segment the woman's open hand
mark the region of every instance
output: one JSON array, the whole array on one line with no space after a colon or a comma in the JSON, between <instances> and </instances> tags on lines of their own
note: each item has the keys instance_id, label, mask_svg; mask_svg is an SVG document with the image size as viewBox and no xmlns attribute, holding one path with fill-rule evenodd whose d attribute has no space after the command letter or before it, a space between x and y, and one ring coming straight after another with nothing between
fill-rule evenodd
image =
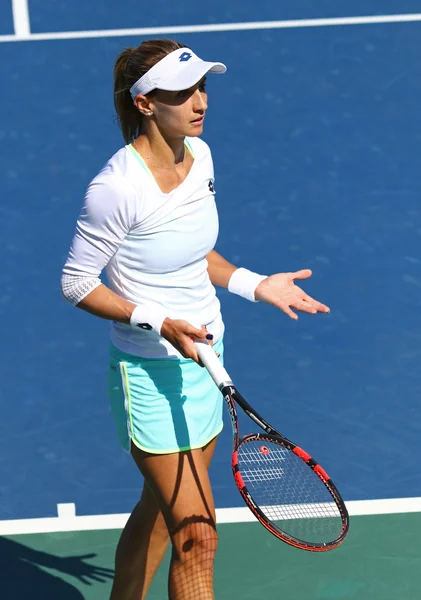
<instances>
[{"instance_id":1,"label":"woman's open hand","mask_svg":"<svg viewBox=\"0 0 421 600\"><path fill-rule=\"evenodd\" d=\"M330 308L309 296L299 287L294 282L295 278L300 280L309 278L312 274L311 269L305 269L295 272L273 274L262 281L257 287L255 291L255 299L272 305L277 307L294 320L298 320L298 316L292 309L311 314L315 314L319 312L326 313L330 312Z\"/></svg>"}]
</instances>

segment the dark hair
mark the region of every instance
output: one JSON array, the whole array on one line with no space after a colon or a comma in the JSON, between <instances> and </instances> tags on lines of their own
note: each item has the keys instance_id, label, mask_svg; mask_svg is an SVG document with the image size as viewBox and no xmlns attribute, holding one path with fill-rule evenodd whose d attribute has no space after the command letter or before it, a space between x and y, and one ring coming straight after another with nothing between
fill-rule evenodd
<instances>
[{"instance_id":1,"label":"dark hair","mask_svg":"<svg viewBox=\"0 0 421 600\"><path fill-rule=\"evenodd\" d=\"M127 144L131 143L142 131L142 123L143 117L134 104L130 92L131 86L158 62L170 53L186 46L174 40L159 39L146 41L136 48L127 48L118 57L114 66L114 104L117 114L117 120ZM148 96L154 94L153 90Z\"/></svg>"}]
</instances>

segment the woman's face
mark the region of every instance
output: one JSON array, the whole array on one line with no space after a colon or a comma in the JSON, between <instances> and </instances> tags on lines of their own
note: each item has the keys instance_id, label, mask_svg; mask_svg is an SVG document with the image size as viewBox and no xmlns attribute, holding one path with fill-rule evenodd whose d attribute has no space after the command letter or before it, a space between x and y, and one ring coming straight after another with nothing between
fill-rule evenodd
<instances>
[{"instance_id":1,"label":"woman's face","mask_svg":"<svg viewBox=\"0 0 421 600\"><path fill-rule=\"evenodd\" d=\"M183 137L187 136L192 137L199 136L203 131L203 127L204 119L207 108L207 94L205 90L206 80L206 76L195 85L187 90L179 91L169 91L157 90L150 101L150 108L153 112L155 121L158 127L164 135L173 138Z\"/></svg>"}]
</instances>

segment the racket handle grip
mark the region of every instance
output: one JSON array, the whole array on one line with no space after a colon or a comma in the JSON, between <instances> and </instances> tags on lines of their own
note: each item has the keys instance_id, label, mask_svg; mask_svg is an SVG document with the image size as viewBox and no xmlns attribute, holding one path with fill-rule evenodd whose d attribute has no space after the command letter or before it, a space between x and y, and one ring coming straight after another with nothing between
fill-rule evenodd
<instances>
[{"instance_id":1,"label":"racket handle grip","mask_svg":"<svg viewBox=\"0 0 421 600\"><path fill-rule=\"evenodd\" d=\"M218 388L222 391L223 388L228 385L232 385L231 379L227 372L221 363L214 350L207 341L197 340L196 339L195 344L198 355L201 361L209 373Z\"/></svg>"}]
</instances>

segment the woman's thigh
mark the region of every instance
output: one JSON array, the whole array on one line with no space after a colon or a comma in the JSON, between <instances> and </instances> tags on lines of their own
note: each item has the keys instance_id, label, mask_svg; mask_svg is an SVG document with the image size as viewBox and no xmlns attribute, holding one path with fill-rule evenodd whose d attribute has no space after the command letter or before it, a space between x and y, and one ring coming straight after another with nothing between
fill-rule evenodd
<instances>
[{"instance_id":1,"label":"woman's thigh","mask_svg":"<svg viewBox=\"0 0 421 600\"><path fill-rule=\"evenodd\" d=\"M209 469L215 450L217 442L218 436L215 436L207 445L202 448L203 457L206 467Z\"/></svg>"},{"instance_id":2,"label":"woman's thigh","mask_svg":"<svg viewBox=\"0 0 421 600\"><path fill-rule=\"evenodd\" d=\"M163 515L170 533L178 530L183 524L196 523L205 523L215 529L215 511L212 491L208 473L208 469L216 443L216 437L205 448L177 453L158 455L146 453L132 445L132 455L148 486L152 492Z\"/></svg>"}]
</instances>

